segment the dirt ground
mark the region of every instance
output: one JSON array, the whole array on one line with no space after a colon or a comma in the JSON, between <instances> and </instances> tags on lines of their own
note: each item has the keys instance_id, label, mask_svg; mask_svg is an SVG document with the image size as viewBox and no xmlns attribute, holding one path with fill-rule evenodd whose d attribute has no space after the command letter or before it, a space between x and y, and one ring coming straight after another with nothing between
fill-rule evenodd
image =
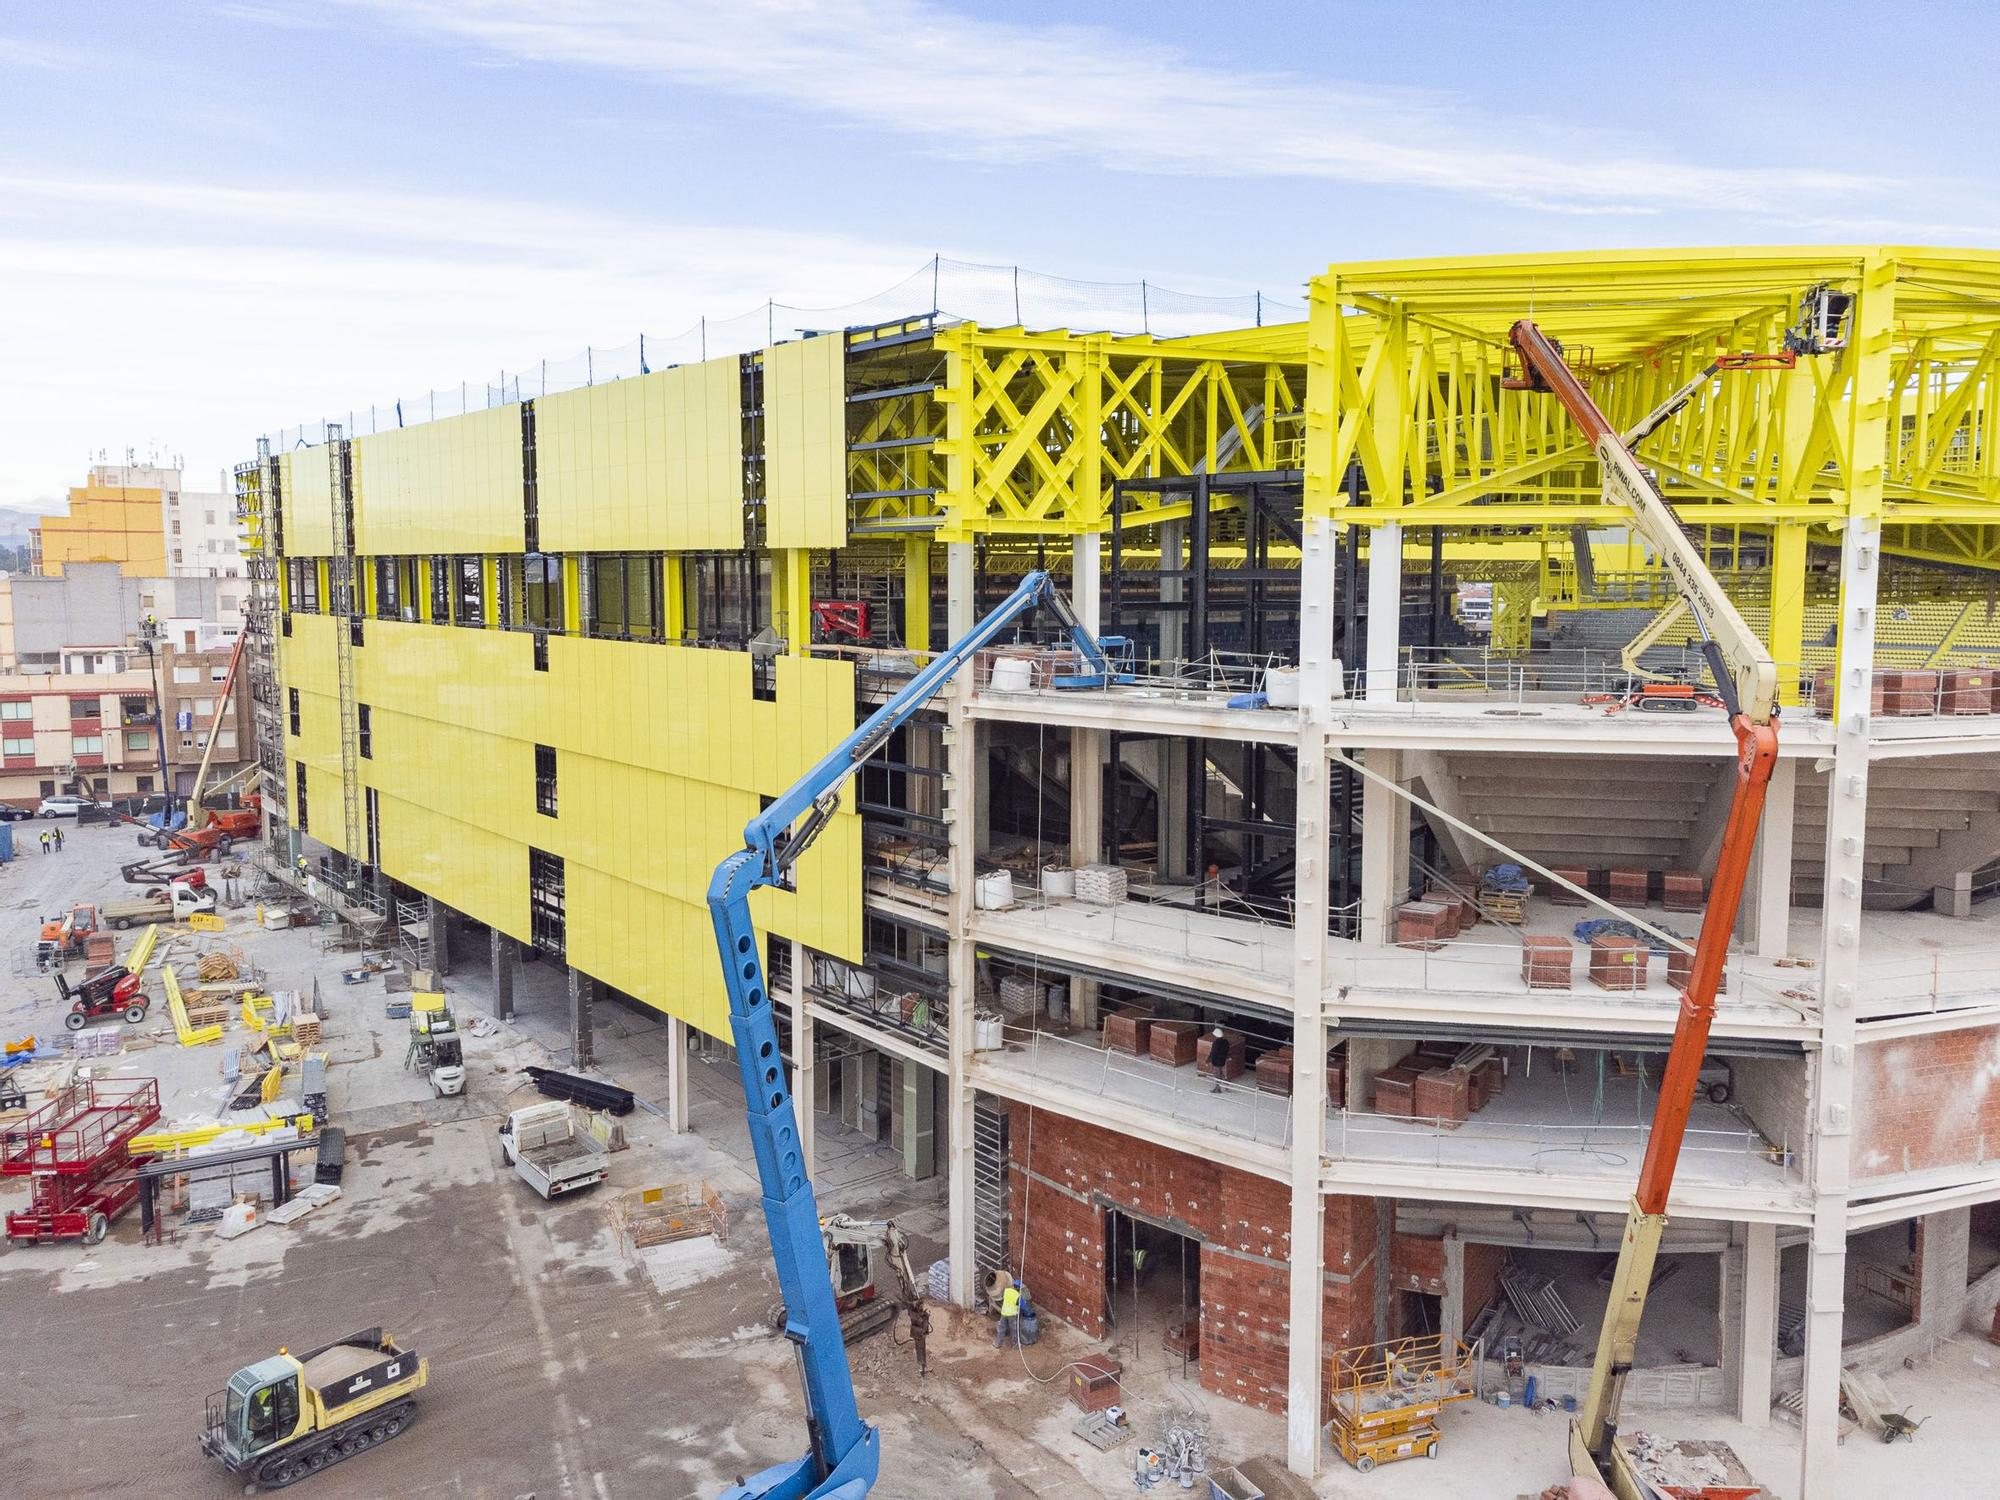
<instances>
[{"instance_id":1,"label":"dirt ground","mask_svg":"<svg viewBox=\"0 0 2000 1500\"><path fill-rule=\"evenodd\" d=\"M332 1118L351 1132L343 1198L288 1228L268 1225L230 1243L192 1226L149 1248L129 1212L102 1246L0 1247L0 1495L228 1497L242 1486L197 1452L203 1397L247 1361L380 1323L432 1361L420 1418L404 1437L309 1480L299 1492L316 1500L389 1496L673 1500L710 1494L742 1473L795 1456L806 1442L792 1356L767 1321L777 1299L733 1066L718 1054L691 1061L691 1132L675 1137L652 1107L665 1100L665 1029L648 1018L600 1004L594 1040L602 1071L641 1096L608 1183L574 1200L545 1205L503 1163L495 1130L508 1108L535 1096L519 1080L526 1064L568 1061L563 976L543 965L521 971L516 1022L467 1043L468 1094L439 1102L403 1063L405 1023L384 1018L381 980L346 987L316 931L263 932L245 908L230 910L222 939L281 987L323 985ZM1206 1431L1212 1467L1283 1453L1283 1421L1201 1392L1142 1319L1119 1344L1134 1438L1104 1455L1072 1435L1064 1361L1099 1347L1051 1321L1033 1349L994 1349L985 1319L938 1307L927 1379L895 1336L878 1336L851 1352L862 1412L884 1430L883 1500L952 1496L1079 1498L1130 1493L1133 1451L1179 1421ZM1990 1495L2000 1464L2000 1352L1963 1338L1927 1368L1896 1374L1891 1390L1933 1420L1912 1444L1887 1448L1858 1435L1843 1449L1843 1496L1922 1492L1930 1500ZM1558 1475L1564 1446L1558 1418L1467 1404L1446 1413L1443 1456L1359 1476L1333 1462L1315 1492L1358 1500L1534 1494ZM42 856L30 837L0 880L12 985L0 1003L0 1035L60 1034L54 987L31 969L35 920L71 900L122 894L115 868L134 853L130 831L80 828L62 856ZM914 1237L919 1272L943 1250L942 1181L910 1182L894 1152L819 1118L821 1211L896 1218ZM221 1046L177 1047L161 1012L94 1064L112 1077L161 1077L170 1119L211 1114L221 1099ZM619 1199L647 1185L707 1180L732 1209L726 1244L705 1239L636 1253L620 1229ZM1730 1440L1780 1500L1797 1500L1795 1434L1709 1418L1657 1417L1660 1431ZM447 986L463 1019L490 1007L483 953L461 953ZM0 1210L25 1199L24 1185L0 1182Z\"/></svg>"}]
</instances>

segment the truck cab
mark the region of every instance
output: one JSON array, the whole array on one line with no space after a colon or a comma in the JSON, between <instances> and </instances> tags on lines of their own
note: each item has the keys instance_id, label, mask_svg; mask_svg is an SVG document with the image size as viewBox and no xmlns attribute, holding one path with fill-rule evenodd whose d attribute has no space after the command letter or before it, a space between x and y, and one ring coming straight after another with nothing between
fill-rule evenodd
<instances>
[{"instance_id":1,"label":"truck cab","mask_svg":"<svg viewBox=\"0 0 2000 1500\"><path fill-rule=\"evenodd\" d=\"M262 1453L298 1436L306 1417L300 1395L301 1366L294 1358L281 1353L240 1369L231 1378L225 1390L208 1398L202 1450L234 1473Z\"/></svg>"}]
</instances>

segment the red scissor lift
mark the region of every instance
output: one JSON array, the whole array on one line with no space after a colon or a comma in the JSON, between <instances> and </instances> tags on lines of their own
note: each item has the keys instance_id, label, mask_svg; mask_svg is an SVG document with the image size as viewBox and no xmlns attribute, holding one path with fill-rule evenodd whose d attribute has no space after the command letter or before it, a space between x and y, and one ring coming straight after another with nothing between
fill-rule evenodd
<instances>
[{"instance_id":1,"label":"red scissor lift","mask_svg":"<svg viewBox=\"0 0 2000 1500\"><path fill-rule=\"evenodd\" d=\"M154 1159L149 1155L131 1156L129 1142L158 1121L161 1113L158 1080L89 1080L71 1085L6 1132L0 1163L0 1175L32 1178L32 1207L6 1215L6 1234L16 1244L79 1238L93 1245L103 1240L111 1221L135 1199L140 1185L129 1169Z\"/></svg>"}]
</instances>

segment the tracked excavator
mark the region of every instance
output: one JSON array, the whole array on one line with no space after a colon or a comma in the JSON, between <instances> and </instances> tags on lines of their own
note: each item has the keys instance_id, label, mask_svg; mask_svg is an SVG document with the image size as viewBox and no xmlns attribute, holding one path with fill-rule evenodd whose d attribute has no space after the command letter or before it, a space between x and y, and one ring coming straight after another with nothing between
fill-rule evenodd
<instances>
[{"instance_id":1,"label":"tracked excavator","mask_svg":"<svg viewBox=\"0 0 2000 1500\"><path fill-rule=\"evenodd\" d=\"M1509 330L1521 367L1507 387L1555 396L1596 452L1606 501L1622 507L1661 560L1680 594L1675 617L1691 621L1736 742L1737 773L1729 815L1657 1099L1637 1187L1631 1201L1584 1403L1570 1430L1571 1472L1597 1478L1623 1500L1646 1500L1656 1492L1636 1471L1629 1451L1616 1442L1619 1409L1667 1219L1667 1205L1701 1074L1719 987L1778 751L1778 670L1764 642L1751 630L1705 562L1701 548L1635 455L1634 446L1671 418L1723 371L1780 367L1837 350L1852 298L1822 286L1808 293L1782 352L1720 356L1625 434L1613 427L1557 344L1526 318Z\"/></svg>"}]
</instances>

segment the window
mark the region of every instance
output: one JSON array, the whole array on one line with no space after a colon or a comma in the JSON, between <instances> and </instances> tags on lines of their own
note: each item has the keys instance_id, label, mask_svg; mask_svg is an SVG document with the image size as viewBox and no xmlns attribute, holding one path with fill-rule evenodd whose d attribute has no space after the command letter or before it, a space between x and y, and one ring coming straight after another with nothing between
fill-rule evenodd
<instances>
[{"instance_id":1,"label":"window","mask_svg":"<svg viewBox=\"0 0 2000 1500\"><path fill-rule=\"evenodd\" d=\"M370 706L364 703L357 705L357 721L359 756L372 759L372 726Z\"/></svg>"},{"instance_id":2,"label":"window","mask_svg":"<svg viewBox=\"0 0 2000 1500\"><path fill-rule=\"evenodd\" d=\"M236 730L232 727L225 727L219 733L216 740L217 748L226 751L233 751L236 747Z\"/></svg>"},{"instance_id":3,"label":"window","mask_svg":"<svg viewBox=\"0 0 2000 1500\"><path fill-rule=\"evenodd\" d=\"M753 573L751 560L741 553L697 555L684 559L689 631L701 642L741 648L755 632L759 600L768 591L767 563Z\"/></svg>"},{"instance_id":4,"label":"window","mask_svg":"<svg viewBox=\"0 0 2000 1500\"><path fill-rule=\"evenodd\" d=\"M40 796L49 797L56 795L56 783L52 780L43 780L40 784Z\"/></svg>"},{"instance_id":5,"label":"window","mask_svg":"<svg viewBox=\"0 0 2000 1500\"><path fill-rule=\"evenodd\" d=\"M371 867L380 867L379 810L377 789L371 786L365 789L366 845L366 863Z\"/></svg>"},{"instance_id":6,"label":"window","mask_svg":"<svg viewBox=\"0 0 2000 1500\"><path fill-rule=\"evenodd\" d=\"M553 747L537 744L535 748L535 782L537 811L544 816L556 817L558 813L557 755Z\"/></svg>"},{"instance_id":7,"label":"window","mask_svg":"<svg viewBox=\"0 0 2000 1500\"><path fill-rule=\"evenodd\" d=\"M301 735L301 702L299 689L287 689L290 734L296 737Z\"/></svg>"},{"instance_id":8,"label":"window","mask_svg":"<svg viewBox=\"0 0 2000 1500\"><path fill-rule=\"evenodd\" d=\"M531 552L523 557L502 557L499 561L501 623L510 628L524 628L559 632L564 628L563 565L561 557Z\"/></svg>"},{"instance_id":9,"label":"window","mask_svg":"<svg viewBox=\"0 0 2000 1500\"><path fill-rule=\"evenodd\" d=\"M32 737L20 738L8 737L0 747L0 752L9 758L32 757L35 751L35 743Z\"/></svg>"},{"instance_id":10,"label":"window","mask_svg":"<svg viewBox=\"0 0 2000 1500\"><path fill-rule=\"evenodd\" d=\"M173 682L177 685L191 685L198 684L201 680L200 670L197 666L177 665L173 668Z\"/></svg>"},{"instance_id":11,"label":"window","mask_svg":"<svg viewBox=\"0 0 2000 1500\"><path fill-rule=\"evenodd\" d=\"M102 734L72 735L72 752L78 756L102 756L104 747Z\"/></svg>"},{"instance_id":12,"label":"window","mask_svg":"<svg viewBox=\"0 0 2000 1500\"><path fill-rule=\"evenodd\" d=\"M533 636L533 670L541 672L549 672L549 647L547 634L538 632Z\"/></svg>"},{"instance_id":13,"label":"window","mask_svg":"<svg viewBox=\"0 0 2000 1500\"><path fill-rule=\"evenodd\" d=\"M316 613L319 609L319 578L317 561L307 558L289 560L287 565L290 576L290 605L293 612Z\"/></svg>"},{"instance_id":14,"label":"window","mask_svg":"<svg viewBox=\"0 0 2000 1500\"><path fill-rule=\"evenodd\" d=\"M136 778L135 791L142 794L150 793L154 790L153 777L149 776L140 776Z\"/></svg>"},{"instance_id":15,"label":"window","mask_svg":"<svg viewBox=\"0 0 2000 1500\"><path fill-rule=\"evenodd\" d=\"M73 720L96 719L101 717L102 710L100 700L95 698L71 699L71 716Z\"/></svg>"},{"instance_id":16,"label":"window","mask_svg":"<svg viewBox=\"0 0 2000 1500\"><path fill-rule=\"evenodd\" d=\"M209 668L208 680L212 683L219 683L226 679L227 673L227 667L223 665L214 665Z\"/></svg>"},{"instance_id":17,"label":"window","mask_svg":"<svg viewBox=\"0 0 2000 1500\"><path fill-rule=\"evenodd\" d=\"M295 777L293 826L301 833L307 832L309 827L307 797L307 770L304 762L296 762L294 767Z\"/></svg>"},{"instance_id":18,"label":"window","mask_svg":"<svg viewBox=\"0 0 2000 1500\"><path fill-rule=\"evenodd\" d=\"M447 559L442 556L433 556L430 561L431 585L431 623L448 625L451 621L451 574Z\"/></svg>"},{"instance_id":19,"label":"window","mask_svg":"<svg viewBox=\"0 0 2000 1500\"><path fill-rule=\"evenodd\" d=\"M379 619L400 619L402 598L399 560L391 558L379 558L374 563L375 579L376 613Z\"/></svg>"},{"instance_id":20,"label":"window","mask_svg":"<svg viewBox=\"0 0 2000 1500\"><path fill-rule=\"evenodd\" d=\"M565 864L562 858L531 847L529 861L531 942L537 949L559 958L564 955L566 939L565 894Z\"/></svg>"},{"instance_id":21,"label":"window","mask_svg":"<svg viewBox=\"0 0 2000 1500\"><path fill-rule=\"evenodd\" d=\"M455 559L455 574L456 582L454 623L462 626L477 627L484 625L484 586L482 560L479 556L466 556Z\"/></svg>"},{"instance_id":22,"label":"window","mask_svg":"<svg viewBox=\"0 0 2000 1500\"><path fill-rule=\"evenodd\" d=\"M125 749L132 751L144 752L151 748L151 738L149 734L143 731L127 731L124 737Z\"/></svg>"},{"instance_id":23,"label":"window","mask_svg":"<svg viewBox=\"0 0 2000 1500\"><path fill-rule=\"evenodd\" d=\"M193 699L190 705L193 713L200 719L212 719L215 709L215 700L211 698Z\"/></svg>"},{"instance_id":24,"label":"window","mask_svg":"<svg viewBox=\"0 0 2000 1500\"><path fill-rule=\"evenodd\" d=\"M151 723L153 715L152 704L148 698L137 696L121 697L121 716L125 724Z\"/></svg>"},{"instance_id":25,"label":"window","mask_svg":"<svg viewBox=\"0 0 2000 1500\"><path fill-rule=\"evenodd\" d=\"M642 555L609 555L589 559L590 576L588 632L594 636L630 640L658 641L662 638L661 559Z\"/></svg>"},{"instance_id":26,"label":"window","mask_svg":"<svg viewBox=\"0 0 2000 1500\"><path fill-rule=\"evenodd\" d=\"M30 699L10 699L0 702L0 720L31 720L33 716L33 705Z\"/></svg>"}]
</instances>

